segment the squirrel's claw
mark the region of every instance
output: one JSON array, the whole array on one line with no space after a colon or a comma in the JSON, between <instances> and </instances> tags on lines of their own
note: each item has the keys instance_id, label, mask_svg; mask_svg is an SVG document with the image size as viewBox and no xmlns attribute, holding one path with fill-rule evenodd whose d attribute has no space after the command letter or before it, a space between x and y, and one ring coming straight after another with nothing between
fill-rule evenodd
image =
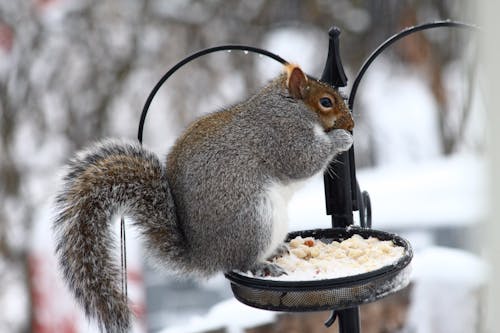
<instances>
[{"instance_id":1,"label":"squirrel's claw","mask_svg":"<svg viewBox=\"0 0 500 333\"><path fill-rule=\"evenodd\" d=\"M275 258L282 257L290 253L288 247L284 244L280 244L267 259L268 261L272 261Z\"/></svg>"},{"instance_id":2,"label":"squirrel's claw","mask_svg":"<svg viewBox=\"0 0 500 333\"><path fill-rule=\"evenodd\" d=\"M283 275L287 275L287 274L284 269L279 266L276 264L268 262L260 262L253 266L251 270L254 275L254 276L261 277L266 277L270 276L273 277L277 277Z\"/></svg>"}]
</instances>

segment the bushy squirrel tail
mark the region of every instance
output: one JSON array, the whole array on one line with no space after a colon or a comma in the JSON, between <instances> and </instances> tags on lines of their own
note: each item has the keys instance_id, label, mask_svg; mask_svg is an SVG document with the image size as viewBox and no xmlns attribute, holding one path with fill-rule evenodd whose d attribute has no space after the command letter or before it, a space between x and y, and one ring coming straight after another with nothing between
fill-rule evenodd
<instances>
[{"instance_id":1,"label":"bushy squirrel tail","mask_svg":"<svg viewBox=\"0 0 500 333\"><path fill-rule=\"evenodd\" d=\"M155 154L144 149L141 144L107 140L77 154L69 163L69 169L64 179L64 187L56 199L57 211L54 227L57 237L56 254L65 279L76 299L83 305L86 315L96 319L101 329L107 332L125 332L130 325L130 311L128 307L128 301L121 291L120 271L112 249L116 247L111 230L112 217L117 213L130 217L145 237L150 250L154 253L155 257L165 261L174 269L177 263L181 268L186 255L186 248L182 233L177 226L175 207L165 174L165 169Z\"/></svg>"}]
</instances>

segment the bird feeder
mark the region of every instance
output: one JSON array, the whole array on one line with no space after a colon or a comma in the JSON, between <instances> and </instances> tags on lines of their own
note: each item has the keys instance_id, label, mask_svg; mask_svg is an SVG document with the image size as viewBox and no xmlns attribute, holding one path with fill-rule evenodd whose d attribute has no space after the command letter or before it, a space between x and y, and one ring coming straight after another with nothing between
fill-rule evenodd
<instances>
[{"instance_id":1,"label":"bird feeder","mask_svg":"<svg viewBox=\"0 0 500 333\"><path fill-rule=\"evenodd\" d=\"M317 238L327 243L347 239L356 234L364 238L374 237L404 248L403 255L394 263L375 270L360 274L338 278L301 281L293 281L271 280L253 277L235 271L224 274L230 283L234 296L243 303L253 307L275 311L302 312L332 310L332 315L324 324L329 327L338 318L340 333L360 333L359 305L376 301L400 290L408 285L412 251L410 242L395 234L372 229L370 197L366 191L362 192L357 181L353 146L350 150L339 155L329 167L332 172L325 173L324 180L326 212L332 218L332 228L307 230L290 233L287 238L287 242L297 236ZM244 45L223 45L202 50L187 57L170 69L158 82L148 97L141 115L137 139L142 143L143 127L149 107L155 95L166 80L177 70L192 60L213 52L232 50L239 50L256 53L269 57L283 64L288 63L283 58L266 50ZM361 68L353 83L347 104L352 113L356 93L360 82L366 71L375 58L394 42L410 34L423 30L441 27L475 28L471 25L452 21L440 21L420 25L406 29L388 39L369 56ZM346 87L347 78L344 72L339 51L339 40L340 30L333 26L329 31L328 55L323 73L320 80L336 88ZM359 212L359 226L354 225L353 212Z\"/></svg>"}]
</instances>

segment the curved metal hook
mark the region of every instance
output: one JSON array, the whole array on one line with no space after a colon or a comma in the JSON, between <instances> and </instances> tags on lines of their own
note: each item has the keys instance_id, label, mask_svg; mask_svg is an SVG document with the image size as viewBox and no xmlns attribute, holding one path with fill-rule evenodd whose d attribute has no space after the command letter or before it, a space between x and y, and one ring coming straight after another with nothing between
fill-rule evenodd
<instances>
[{"instance_id":1,"label":"curved metal hook","mask_svg":"<svg viewBox=\"0 0 500 333\"><path fill-rule=\"evenodd\" d=\"M480 27L470 24L456 21L446 20L444 21L439 21L428 23L423 24L407 28L394 35L389 38L373 51L363 64L357 75L355 79L349 96L348 103L349 108L352 113L355 98L357 90L361 80L368 68L378 55L382 53L388 47L398 40L404 37L413 33L429 29L441 27L452 27L472 29L476 30Z\"/></svg>"},{"instance_id":2,"label":"curved metal hook","mask_svg":"<svg viewBox=\"0 0 500 333\"><path fill-rule=\"evenodd\" d=\"M170 76L183 66L193 60L207 54L221 51L238 50L251 52L263 55L271 58L283 64L288 64L288 62L279 56L269 51L255 47L243 45L222 45L201 50L183 59L166 72L154 87L150 93L146 101L141 114L138 131L138 140L142 145L143 129L149 107L153 99L160 88Z\"/></svg>"}]
</instances>

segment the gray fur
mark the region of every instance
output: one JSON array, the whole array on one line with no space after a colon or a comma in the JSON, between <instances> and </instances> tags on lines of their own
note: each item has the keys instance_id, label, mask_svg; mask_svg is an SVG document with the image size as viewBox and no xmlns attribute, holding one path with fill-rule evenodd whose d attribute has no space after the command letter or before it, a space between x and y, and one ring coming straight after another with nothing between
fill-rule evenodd
<instances>
[{"instance_id":1,"label":"gray fur","mask_svg":"<svg viewBox=\"0 0 500 333\"><path fill-rule=\"evenodd\" d=\"M337 154L348 149L352 143L351 135L342 129L318 134L319 117L301 102L290 97L284 84L284 77L279 77L248 100L229 109L206 116L193 125L177 141L167 159L166 166L161 164L157 157L138 144L113 141L105 141L79 154L70 163L64 187L57 199L58 215L53 227L58 235L57 251L60 265L71 290L83 306L87 315L94 317L107 332L123 332L129 327L130 316L126 300L119 290L119 270L109 251L114 245L109 232L111 217L120 209L134 221L144 235L147 248L162 265L186 273L193 273L206 276L222 271L253 269L269 250L273 229L272 203L267 191L272 184L287 185L310 177L325 170L330 160ZM130 164L128 160L141 162Z\"/></svg>"},{"instance_id":2,"label":"gray fur","mask_svg":"<svg viewBox=\"0 0 500 333\"><path fill-rule=\"evenodd\" d=\"M110 231L110 222L113 215L119 211L131 217L145 236L150 249L157 257L168 261L173 267L182 265L184 246L183 237L176 225L174 206L163 167L157 157L143 148L137 143L130 143L108 140L94 146L80 153L69 162L64 188L57 198L58 215L53 225L58 237L56 249L61 269L75 297L83 306L87 316L95 317L103 330L110 332L125 332L129 325L130 317L127 302L120 289L119 270L111 253L114 243ZM135 157L143 162L143 166L135 175L130 173L126 165L108 163L106 169L98 164L115 156L124 156ZM92 181L82 185L82 175L90 170ZM142 173L143 177L136 176Z\"/></svg>"}]
</instances>

